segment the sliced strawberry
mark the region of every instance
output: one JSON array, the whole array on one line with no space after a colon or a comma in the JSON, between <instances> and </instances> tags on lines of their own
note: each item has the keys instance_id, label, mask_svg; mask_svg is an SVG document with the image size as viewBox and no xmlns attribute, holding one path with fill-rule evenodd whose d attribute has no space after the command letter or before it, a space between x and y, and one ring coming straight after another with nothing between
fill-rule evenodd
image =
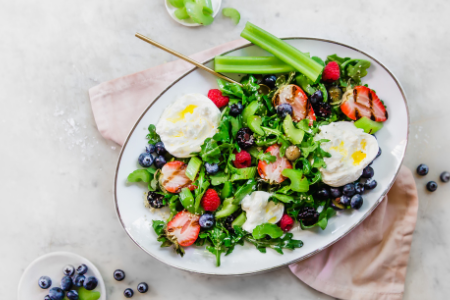
<instances>
[{"instance_id":1,"label":"sliced strawberry","mask_svg":"<svg viewBox=\"0 0 450 300\"><path fill-rule=\"evenodd\" d=\"M369 118L374 121L383 122L387 120L388 116L386 109L374 91L367 87L363 86L357 86L352 90L347 91L343 96L343 102L340 107L343 113L353 120L357 120L364 116Z\"/></svg>"},{"instance_id":2,"label":"sliced strawberry","mask_svg":"<svg viewBox=\"0 0 450 300\"><path fill-rule=\"evenodd\" d=\"M172 161L165 164L161 170L160 182L167 191L171 193L179 193L183 187L187 187L191 190L195 190L195 186L192 185L192 181L184 174L188 165L180 161Z\"/></svg>"},{"instance_id":3,"label":"sliced strawberry","mask_svg":"<svg viewBox=\"0 0 450 300\"><path fill-rule=\"evenodd\" d=\"M167 224L166 233L167 237L174 243L186 247L192 245L198 237L200 230L199 220L200 216L198 215L192 214L186 211L181 211L173 217L173 219Z\"/></svg>"},{"instance_id":4,"label":"sliced strawberry","mask_svg":"<svg viewBox=\"0 0 450 300\"><path fill-rule=\"evenodd\" d=\"M300 87L296 85L290 84L291 85L286 85L279 89L275 94L272 101L275 107L283 103L287 103L291 105L293 109L293 116L292 114L293 121L298 122L306 118L310 119L310 125L312 125L312 121L315 120L315 115L309 100L307 96L304 92Z\"/></svg>"},{"instance_id":5,"label":"sliced strawberry","mask_svg":"<svg viewBox=\"0 0 450 300\"><path fill-rule=\"evenodd\" d=\"M280 157L280 145L274 144L268 148L265 152L269 152L277 158L275 162L271 163L267 163L262 160L259 161L258 166L258 172L261 177L271 183L279 183L283 182L286 178L281 174L284 169L292 169L292 166L288 159L284 157Z\"/></svg>"}]
</instances>

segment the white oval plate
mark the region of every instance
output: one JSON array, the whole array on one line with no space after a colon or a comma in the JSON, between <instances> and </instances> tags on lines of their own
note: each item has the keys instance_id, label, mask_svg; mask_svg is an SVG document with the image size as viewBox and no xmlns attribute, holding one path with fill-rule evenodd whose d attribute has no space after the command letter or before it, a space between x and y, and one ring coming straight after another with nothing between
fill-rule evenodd
<instances>
[{"instance_id":1,"label":"white oval plate","mask_svg":"<svg viewBox=\"0 0 450 300\"><path fill-rule=\"evenodd\" d=\"M48 295L49 289L52 287L60 287L60 281L63 276L63 267L68 264L72 265L76 268L81 264L85 264L88 268L87 276L95 276L98 280L98 285L95 290L101 293L99 300L106 300L106 291L103 279L98 269L88 259L76 254L68 252L54 252L42 256L33 261L25 270L19 283L18 292L18 300L40 299L44 299L45 295ZM52 280L52 286L48 289L41 289L38 284L38 279L42 276L49 276Z\"/></svg>"},{"instance_id":2,"label":"white oval plate","mask_svg":"<svg viewBox=\"0 0 450 300\"><path fill-rule=\"evenodd\" d=\"M177 8L171 5L168 0L164 0L165 2L165 6L168 13L174 21L185 26L192 27L197 26L201 26L201 24L196 23L190 18L182 20L178 19L174 14L174 13L177 9ZM211 2L213 10L213 17L215 18L218 13L220 9L222 0L212 0Z\"/></svg>"},{"instance_id":3,"label":"white oval plate","mask_svg":"<svg viewBox=\"0 0 450 300\"><path fill-rule=\"evenodd\" d=\"M131 131L120 153L115 178L115 204L119 220L130 237L139 247L152 256L169 265L180 269L207 274L230 275L240 275L266 271L308 258L336 242L348 233L366 218L377 206L393 184L402 162L407 144L409 121L405 95L399 83L390 71L374 58L350 46L330 41L312 38L286 38L287 42L301 50L323 58L335 53L342 57L361 58L371 61L369 73L364 79L386 104L390 118L385 123L384 128L376 134L383 153L373 164L378 185L376 189L365 194L363 206L358 210L347 210L330 219L326 230L319 229L303 231L298 228L293 231L296 239L301 239L304 243L303 247L281 255L269 249L266 254L262 254L251 245L239 246L230 255L222 257L222 266L216 267L213 255L203 248L187 247L185 257L178 256L173 249L161 248L151 227L151 219L162 219L164 211L150 212L143 204L146 187L138 184L127 184L127 175L139 167L137 160L139 154L145 151L147 128L149 124L156 124L164 109L182 95L188 93L201 93L206 95L209 89L217 88L216 77L204 71L195 69L183 75L156 99L144 112ZM226 55L242 56L247 55L256 56L269 54L255 45L247 45L226 53ZM213 68L212 61L205 64ZM229 77L239 78L234 73Z\"/></svg>"}]
</instances>

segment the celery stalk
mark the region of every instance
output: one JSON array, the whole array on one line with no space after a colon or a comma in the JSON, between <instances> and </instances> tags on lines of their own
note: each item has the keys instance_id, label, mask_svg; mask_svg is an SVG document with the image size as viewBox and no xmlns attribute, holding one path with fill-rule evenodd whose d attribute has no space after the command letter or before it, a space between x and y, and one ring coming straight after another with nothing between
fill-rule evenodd
<instances>
[{"instance_id":1,"label":"celery stalk","mask_svg":"<svg viewBox=\"0 0 450 300\"><path fill-rule=\"evenodd\" d=\"M191 181L194 181L200 168L202 164L202 161L197 157L195 156L191 158L186 169L185 174Z\"/></svg>"},{"instance_id":2,"label":"celery stalk","mask_svg":"<svg viewBox=\"0 0 450 300\"><path fill-rule=\"evenodd\" d=\"M216 56L214 60L215 62L215 71L220 72L236 73L255 74L283 73L294 71L296 70L293 67L285 63L276 57L270 56L250 57L252 56Z\"/></svg>"},{"instance_id":3,"label":"celery stalk","mask_svg":"<svg viewBox=\"0 0 450 300\"><path fill-rule=\"evenodd\" d=\"M237 180L252 179L255 177L257 169L256 167L246 167L248 168L244 168L236 169L236 173L232 174L230 180L232 182Z\"/></svg>"},{"instance_id":4,"label":"celery stalk","mask_svg":"<svg viewBox=\"0 0 450 300\"><path fill-rule=\"evenodd\" d=\"M284 62L288 64L315 82L324 68L317 62L303 54L302 52L291 45L249 22L247 22L245 27L241 34L242 37L269 52Z\"/></svg>"}]
</instances>

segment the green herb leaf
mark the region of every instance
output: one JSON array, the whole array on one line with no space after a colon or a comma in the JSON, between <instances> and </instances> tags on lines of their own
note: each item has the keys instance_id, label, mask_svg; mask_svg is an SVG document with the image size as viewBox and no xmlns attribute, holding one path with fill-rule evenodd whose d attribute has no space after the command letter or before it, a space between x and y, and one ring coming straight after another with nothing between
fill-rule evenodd
<instances>
[{"instance_id":1,"label":"green herb leaf","mask_svg":"<svg viewBox=\"0 0 450 300\"><path fill-rule=\"evenodd\" d=\"M255 239L259 239L264 238L268 235L272 238L278 238L282 236L284 232L281 228L274 224L269 223L265 223L255 227L253 230L252 235Z\"/></svg>"},{"instance_id":2,"label":"green herb leaf","mask_svg":"<svg viewBox=\"0 0 450 300\"><path fill-rule=\"evenodd\" d=\"M229 118L225 117L221 120L221 121L218 127L218 131L213 137L214 140L224 142L230 142L230 132L231 126Z\"/></svg>"},{"instance_id":3,"label":"green herb leaf","mask_svg":"<svg viewBox=\"0 0 450 300\"><path fill-rule=\"evenodd\" d=\"M200 155L202 159L204 162L213 163L218 163L220 162L221 152L218 145L216 141L210 138L207 138L201 147L201 150Z\"/></svg>"},{"instance_id":4,"label":"green herb leaf","mask_svg":"<svg viewBox=\"0 0 450 300\"><path fill-rule=\"evenodd\" d=\"M152 124L150 124L148 128L149 133L147 135L148 143L151 144L156 144L156 143L161 141L160 137L156 132L156 126Z\"/></svg>"}]
</instances>

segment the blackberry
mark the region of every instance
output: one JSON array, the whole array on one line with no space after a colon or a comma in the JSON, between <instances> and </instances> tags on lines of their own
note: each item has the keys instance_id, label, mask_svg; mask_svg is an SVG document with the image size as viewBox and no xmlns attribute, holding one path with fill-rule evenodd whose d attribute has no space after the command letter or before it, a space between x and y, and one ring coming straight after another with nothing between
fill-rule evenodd
<instances>
[{"instance_id":1,"label":"blackberry","mask_svg":"<svg viewBox=\"0 0 450 300\"><path fill-rule=\"evenodd\" d=\"M149 191L147 197L148 202L151 207L156 208L160 208L164 206L163 202L164 196L151 191Z\"/></svg>"},{"instance_id":2,"label":"blackberry","mask_svg":"<svg viewBox=\"0 0 450 300\"><path fill-rule=\"evenodd\" d=\"M297 219L303 223L303 225L308 226L315 225L313 224L317 223L319 217L319 213L313 208L311 207L304 207L299 213Z\"/></svg>"},{"instance_id":3,"label":"blackberry","mask_svg":"<svg viewBox=\"0 0 450 300\"><path fill-rule=\"evenodd\" d=\"M313 107L314 111L315 114L321 117L325 118L330 116L332 107L331 106L328 102L319 102L317 106L316 104L316 108Z\"/></svg>"},{"instance_id":4,"label":"blackberry","mask_svg":"<svg viewBox=\"0 0 450 300\"><path fill-rule=\"evenodd\" d=\"M253 133L250 128L246 127L244 127L239 130L236 135L236 139L239 146L244 149L248 148L254 145L255 144L255 140L253 134Z\"/></svg>"},{"instance_id":5,"label":"blackberry","mask_svg":"<svg viewBox=\"0 0 450 300\"><path fill-rule=\"evenodd\" d=\"M236 218L232 215L231 215L227 217L224 222L224 227L231 233L235 232L234 231L233 226L232 228L232 223L235 219Z\"/></svg>"}]
</instances>

